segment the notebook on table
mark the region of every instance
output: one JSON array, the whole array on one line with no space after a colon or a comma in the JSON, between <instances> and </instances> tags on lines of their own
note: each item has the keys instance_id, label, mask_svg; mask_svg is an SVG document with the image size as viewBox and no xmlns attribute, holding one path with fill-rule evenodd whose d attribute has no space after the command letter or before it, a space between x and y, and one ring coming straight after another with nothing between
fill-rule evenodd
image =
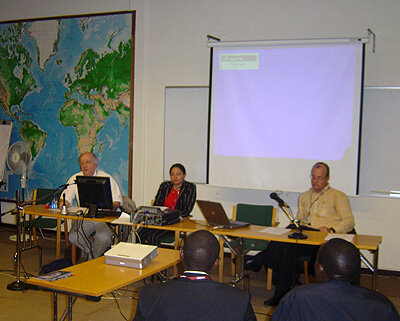
<instances>
[{"instance_id":1,"label":"notebook on table","mask_svg":"<svg viewBox=\"0 0 400 321\"><path fill-rule=\"evenodd\" d=\"M245 227L250 225L250 223L230 220L227 215L221 203L217 202L208 201L202 200L197 200L197 203L204 217L209 225L211 226L228 229L232 229Z\"/></svg>"}]
</instances>

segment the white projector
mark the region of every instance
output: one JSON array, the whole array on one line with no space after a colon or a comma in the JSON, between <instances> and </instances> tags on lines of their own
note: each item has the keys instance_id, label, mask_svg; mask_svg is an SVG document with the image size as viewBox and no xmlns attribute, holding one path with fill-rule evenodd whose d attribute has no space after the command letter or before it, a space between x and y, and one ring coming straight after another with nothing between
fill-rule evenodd
<instances>
[{"instance_id":1,"label":"white projector","mask_svg":"<svg viewBox=\"0 0 400 321\"><path fill-rule=\"evenodd\" d=\"M120 242L109 250L104 254L106 264L135 268L142 269L152 261L158 254L158 250L157 246L139 244L137 243L132 243Z\"/></svg>"}]
</instances>

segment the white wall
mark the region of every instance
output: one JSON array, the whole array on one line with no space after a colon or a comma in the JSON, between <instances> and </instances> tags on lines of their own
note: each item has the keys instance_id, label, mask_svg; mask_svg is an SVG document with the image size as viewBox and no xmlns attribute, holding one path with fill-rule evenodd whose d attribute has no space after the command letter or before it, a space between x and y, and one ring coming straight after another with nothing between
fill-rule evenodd
<instances>
[{"instance_id":1,"label":"white wall","mask_svg":"<svg viewBox=\"0 0 400 321\"><path fill-rule=\"evenodd\" d=\"M354 0L350 1L314 0L292 1L256 0L188 0L184 1L172 0L85 0L75 1L47 0L38 1L16 0L0 0L0 21L25 18L136 9L135 100L134 177L133 188L135 201L139 204L149 204L163 178L164 86L208 86L209 62L209 51L206 46L206 35L211 34L226 40L242 40L347 37L367 36L367 27L377 33L376 52L372 54L372 45L367 45L365 86L400 86L400 20L398 16L400 9L400 1ZM400 227L400 200L374 197L351 197L351 203L356 220L357 233L383 235L380 259L380 268L400 271L400 251L396 245L397 232ZM198 186L198 198L220 200L229 212L235 202L271 203L268 191L261 191ZM296 210L297 193L285 193L281 196ZM196 207L194 213L195 217L201 217ZM282 226L287 221L281 216Z\"/></svg>"}]
</instances>

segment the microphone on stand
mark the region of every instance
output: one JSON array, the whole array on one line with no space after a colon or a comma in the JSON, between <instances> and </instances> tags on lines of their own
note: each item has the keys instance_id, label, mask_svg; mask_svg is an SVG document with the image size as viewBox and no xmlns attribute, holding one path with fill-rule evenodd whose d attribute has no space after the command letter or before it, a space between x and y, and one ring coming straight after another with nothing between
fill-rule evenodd
<instances>
[{"instance_id":1,"label":"microphone on stand","mask_svg":"<svg viewBox=\"0 0 400 321\"><path fill-rule=\"evenodd\" d=\"M287 205L277 194L277 193L274 192L270 194L270 198L278 202L279 206L281 206L289 208L291 207Z\"/></svg>"},{"instance_id":2,"label":"microphone on stand","mask_svg":"<svg viewBox=\"0 0 400 321\"><path fill-rule=\"evenodd\" d=\"M277 193L274 192L270 194L270 198L278 202L279 207L280 207L287 216L291 223L295 225L297 229L294 233L288 235L289 238L300 239L306 239L309 237L308 236L302 233L302 228L298 222L290 215L286 208L290 208L290 206L283 201L277 194Z\"/></svg>"}]
</instances>

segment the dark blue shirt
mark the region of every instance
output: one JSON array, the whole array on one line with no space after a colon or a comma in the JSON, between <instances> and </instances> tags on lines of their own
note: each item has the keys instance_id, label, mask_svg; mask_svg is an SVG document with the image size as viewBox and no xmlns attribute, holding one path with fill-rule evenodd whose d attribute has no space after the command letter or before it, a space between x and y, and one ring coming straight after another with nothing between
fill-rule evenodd
<instances>
[{"instance_id":1,"label":"dark blue shirt","mask_svg":"<svg viewBox=\"0 0 400 321\"><path fill-rule=\"evenodd\" d=\"M336 280L329 280L329 281L301 286L294 289L284 296L272 317L272 321L279 321L286 320L297 321L295 320L351 321L380 320L378 321L400 320L399 314L390 300L383 295L375 291L363 287L352 285L349 282Z\"/></svg>"}]
</instances>

